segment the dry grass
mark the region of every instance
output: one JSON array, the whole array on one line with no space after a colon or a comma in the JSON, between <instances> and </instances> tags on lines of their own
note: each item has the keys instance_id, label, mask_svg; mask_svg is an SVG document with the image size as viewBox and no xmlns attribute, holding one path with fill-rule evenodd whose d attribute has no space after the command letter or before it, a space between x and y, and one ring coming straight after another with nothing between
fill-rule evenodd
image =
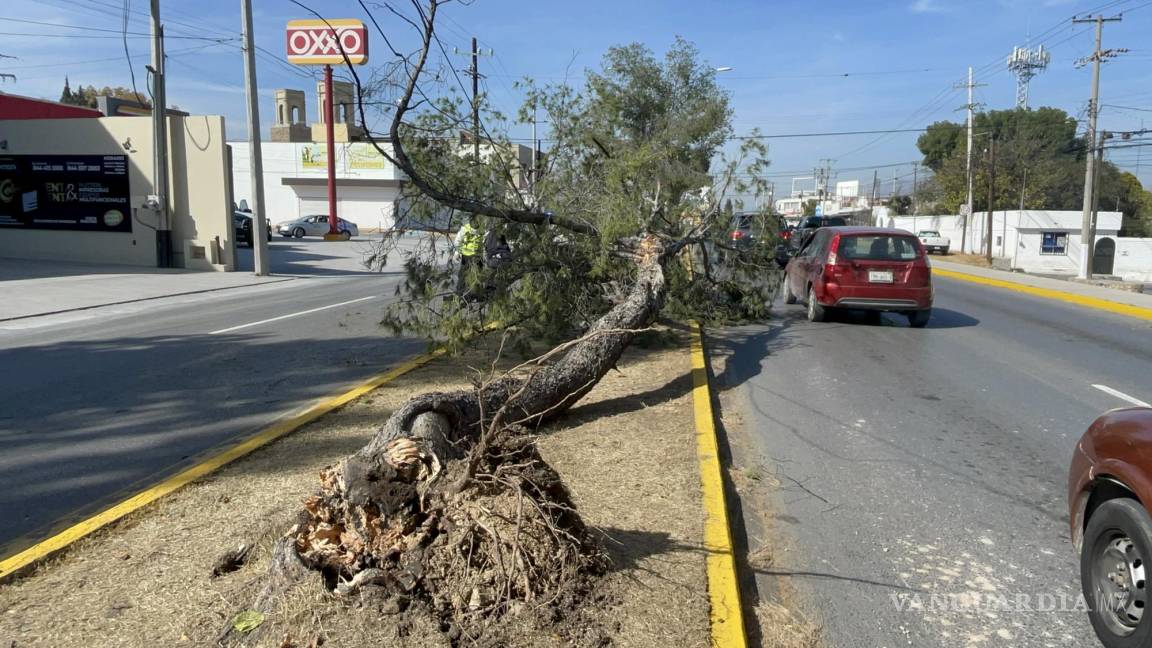
<instances>
[{"instance_id":1,"label":"dry grass","mask_svg":"<svg viewBox=\"0 0 1152 648\"><path fill-rule=\"evenodd\" d=\"M251 601L266 568L271 542L290 525L289 518L317 485L317 471L362 446L393 409L412 393L463 386L473 373L465 365L487 366L478 351L462 359L432 363L85 540L23 579L0 587L0 646L119 646L132 647L213 645L220 630ZM539 450L566 481L587 524L599 529L614 566L580 607L550 628L526 628L521 645L589 645L606 636L617 646L704 646L709 642L704 557L700 545L702 518L690 398L689 359L684 347L632 352L562 421L542 431ZM387 605L339 602L316 587L296 590L266 622L257 646L303 647L320 638L329 646L448 646L431 615L421 615L418 606L399 619ZM247 565L214 579L210 572L220 555L244 542L257 544Z\"/></svg>"},{"instance_id":2,"label":"dry grass","mask_svg":"<svg viewBox=\"0 0 1152 648\"><path fill-rule=\"evenodd\" d=\"M991 267L985 256L981 255L962 253L950 253L942 257L945 261L987 268Z\"/></svg>"}]
</instances>

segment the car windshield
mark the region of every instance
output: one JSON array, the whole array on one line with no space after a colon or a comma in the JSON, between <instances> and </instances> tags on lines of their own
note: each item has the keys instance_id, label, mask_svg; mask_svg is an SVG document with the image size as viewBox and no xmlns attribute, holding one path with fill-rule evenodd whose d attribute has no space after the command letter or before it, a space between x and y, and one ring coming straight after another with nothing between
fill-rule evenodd
<instances>
[{"instance_id":1,"label":"car windshield","mask_svg":"<svg viewBox=\"0 0 1152 648\"><path fill-rule=\"evenodd\" d=\"M843 258L851 260L864 260L907 261L916 259L918 255L917 241L913 237L883 234L885 235L860 235L842 237L837 251Z\"/></svg>"},{"instance_id":2,"label":"car windshield","mask_svg":"<svg viewBox=\"0 0 1152 648\"><path fill-rule=\"evenodd\" d=\"M920 231L920 236L925 237L938 237L940 236L939 232L930 230Z\"/></svg>"},{"instance_id":3,"label":"car windshield","mask_svg":"<svg viewBox=\"0 0 1152 648\"><path fill-rule=\"evenodd\" d=\"M820 217L808 217L801 225L802 228L816 228L821 226L822 220Z\"/></svg>"}]
</instances>

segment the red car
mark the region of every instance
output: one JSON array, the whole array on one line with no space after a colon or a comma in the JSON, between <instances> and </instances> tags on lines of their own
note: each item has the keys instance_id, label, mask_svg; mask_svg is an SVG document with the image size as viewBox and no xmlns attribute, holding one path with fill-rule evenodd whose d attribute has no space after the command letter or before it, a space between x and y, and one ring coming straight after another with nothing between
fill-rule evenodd
<instances>
[{"instance_id":1,"label":"red car","mask_svg":"<svg viewBox=\"0 0 1152 648\"><path fill-rule=\"evenodd\" d=\"M914 234L903 230L866 227L825 227L819 229L787 264L783 288L785 304L806 301L808 320L825 321L830 309L844 309L899 312L906 315L912 327L925 327L930 319L933 296L931 269L921 242Z\"/></svg>"},{"instance_id":2,"label":"red car","mask_svg":"<svg viewBox=\"0 0 1152 648\"><path fill-rule=\"evenodd\" d=\"M1093 627L1101 642L1109 648L1135 648L1152 646L1152 615L1145 610L1150 601L1146 577L1152 572L1145 562L1152 559L1152 520L1145 506L1152 501L1152 408L1138 407L1113 410L1099 417L1090 427L1077 444L1069 471L1068 500L1072 542L1080 557L1081 585Z\"/></svg>"}]
</instances>

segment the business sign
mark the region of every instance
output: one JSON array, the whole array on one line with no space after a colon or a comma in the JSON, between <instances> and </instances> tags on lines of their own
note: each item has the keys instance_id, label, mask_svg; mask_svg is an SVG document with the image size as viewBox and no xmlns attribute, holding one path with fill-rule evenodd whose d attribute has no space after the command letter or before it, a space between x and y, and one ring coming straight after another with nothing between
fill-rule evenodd
<instances>
[{"instance_id":1,"label":"business sign","mask_svg":"<svg viewBox=\"0 0 1152 648\"><path fill-rule=\"evenodd\" d=\"M0 157L0 228L49 229L124 232L132 232L128 164L126 155L14 155Z\"/></svg>"},{"instance_id":2,"label":"business sign","mask_svg":"<svg viewBox=\"0 0 1152 648\"><path fill-rule=\"evenodd\" d=\"M294 20L288 22L286 35L287 41L287 58L290 63L300 65L322 65L345 64L345 54L351 64L365 64L368 60L368 32L363 22L356 19L332 19L330 20Z\"/></svg>"}]
</instances>

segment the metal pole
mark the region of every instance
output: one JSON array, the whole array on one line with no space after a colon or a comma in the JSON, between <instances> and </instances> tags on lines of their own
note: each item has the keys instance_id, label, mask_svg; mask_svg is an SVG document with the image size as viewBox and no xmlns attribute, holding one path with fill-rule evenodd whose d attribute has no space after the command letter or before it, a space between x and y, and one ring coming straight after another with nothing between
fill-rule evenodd
<instances>
[{"instance_id":1,"label":"metal pole","mask_svg":"<svg viewBox=\"0 0 1152 648\"><path fill-rule=\"evenodd\" d=\"M1097 123L1103 16L1097 15L1096 20L1095 49L1093 57L1092 93L1088 109L1089 118L1086 136L1089 149L1086 158L1085 183L1083 198L1081 240L1081 253L1079 277L1083 279L1091 278L1092 273L1091 262L1093 253L1092 228L1092 198L1094 190L1094 174L1095 157L1091 148L1095 145Z\"/></svg>"},{"instance_id":2,"label":"metal pole","mask_svg":"<svg viewBox=\"0 0 1152 648\"><path fill-rule=\"evenodd\" d=\"M967 212L962 230L961 253L966 253L968 222L973 219L973 178L972 165L973 131L973 69L969 65L968 72L968 82L967 86L968 92L967 115L967 146L966 163L967 185Z\"/></svg>"},{"instance_id":3,"label":"metal pole","mask_svg":"<svg viewBox=\"0 0 1152 648\"><path fill-rule=\"evenodd\" d=\"M270 274L267 239L268 224L266 220L259 118L259 103L256 71L251 0L241 0L242 14L243 45L245 60L245 86L247 103L251 186L252 234L252 242L254 261L254 275L263 276Z\"/></svg>"},{"instance_id":4,"label":"metal pole","mask_svg":"<svg viewBox=\"0 0 1152 648\"><path fill-rule=\"evenodd\" d=\"M163 34L163 28L160 22L159 0L151 0L151 33L152 37L153 99L152 113L154 160L154 188L158 203L157 208L157 229L156 236L157 266L162 267L170 267L174 266L170 216L168 212L168 140L166 118L165 76Z\"/></svg>"},{"instance_id":5,"label":"metal pole","mask_svg":"<svg viewBox=\"0 0 1152 648\"><path fill-rule=\"evenodd\" d=\"M333 93L332 70L331 65L324 65L324 117L326 129L328 197L329 209L329 233L325 238L330 240L338 238L339 234L337 226L337 204L335 170L334 123L333 110L334 98Z\"/></svg>"},{"instance_id":6,"label":"metal pole","mask_svg":"<svg viewBox=\"0 0 1152 648\"><path fill-rule=\"evenodd\" d=\"M990 155L990 164L988 194L988 206L985 237L985 248L986 260L989 266L991 266L992 260L992 236L995 181L995 170L996 156L995 145L996 139L994 133L991 138L989 151Z\"/></svg>"}]
</instances>

